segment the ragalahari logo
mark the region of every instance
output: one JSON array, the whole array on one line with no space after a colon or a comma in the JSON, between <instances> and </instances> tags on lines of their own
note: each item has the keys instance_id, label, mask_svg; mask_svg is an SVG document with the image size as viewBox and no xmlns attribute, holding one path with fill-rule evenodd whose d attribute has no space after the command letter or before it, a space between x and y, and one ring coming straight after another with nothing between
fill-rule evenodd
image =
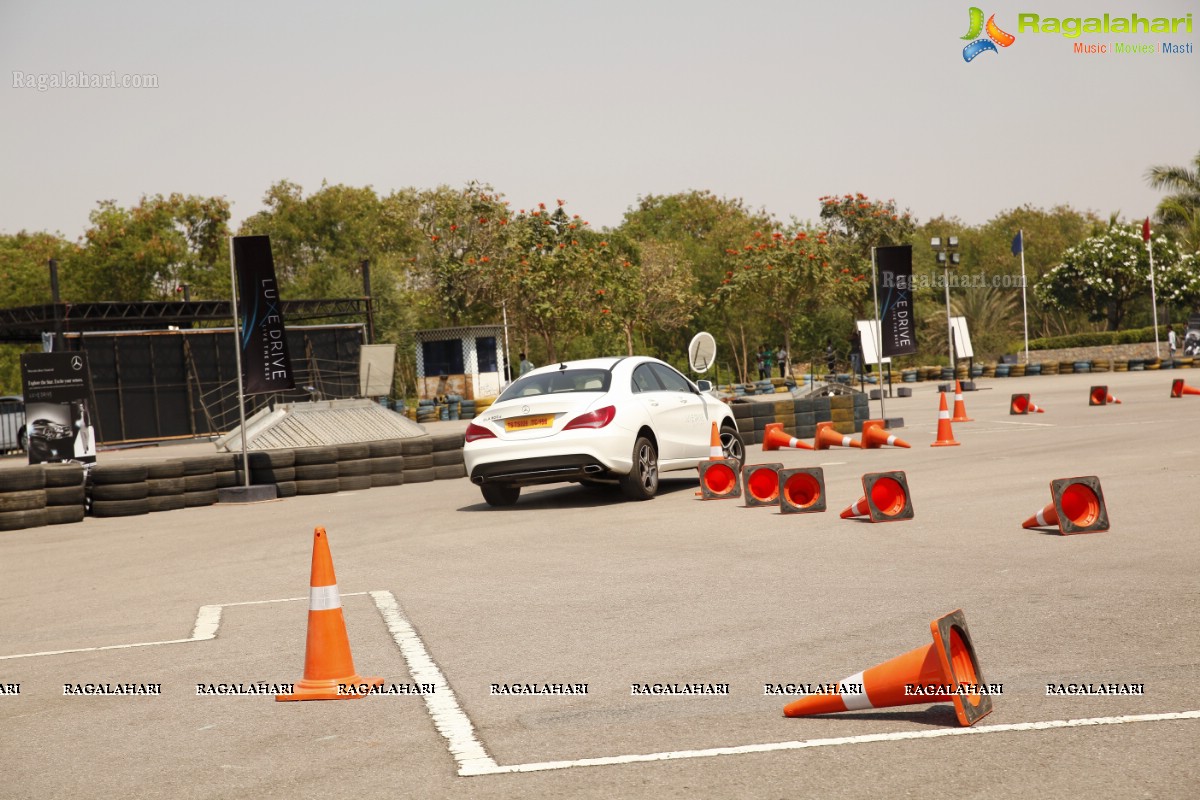
<instances>
[{"instance_id":1,"label":"ragalahari logo","mask_svg":"<svg viewBox=\"0 0 1200 800\"><path fill-rule=\"evenodd\" d=\"M994 14L989 16L985 26L983 10L972 6L969 10L970 20L969 29L966 35L962 36L962 40L973 40L963 48L963 58L968 63L985 51L998 52L997 45L1001 47L1008 47L1015 41L1015 37L999 28L996 23ZM985 30L988 38L978 38Z\"/></svg>"}]
</instances>

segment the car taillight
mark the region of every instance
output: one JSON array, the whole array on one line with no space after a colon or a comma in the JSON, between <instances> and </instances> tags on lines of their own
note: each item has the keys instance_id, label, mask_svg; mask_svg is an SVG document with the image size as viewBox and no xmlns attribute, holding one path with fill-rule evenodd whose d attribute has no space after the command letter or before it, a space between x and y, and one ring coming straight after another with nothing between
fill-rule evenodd
<instances>
[{"instance_id":1,"label":"car taillight","mask_svg":"<svg viewBox=\"0 0 1200 800\"><path fill-rule=\"evenodd\" d=\"M608 406L584 414L577 417L568 423L563 430L582 429L596 429L603 428L614 419L616 411L615 406Z\"/></svg>"},{"instance_id":2,"label":"car taillight","mask_svg":"<svg viewBox=\"0 0 1200 800\"><path fill-rule=\"evenodd\" d=\"M465 431L465 442L471 442L482 439L491 438L496 438L495 433L488 429L472 422Z\"/></svg>"}]
</instances>

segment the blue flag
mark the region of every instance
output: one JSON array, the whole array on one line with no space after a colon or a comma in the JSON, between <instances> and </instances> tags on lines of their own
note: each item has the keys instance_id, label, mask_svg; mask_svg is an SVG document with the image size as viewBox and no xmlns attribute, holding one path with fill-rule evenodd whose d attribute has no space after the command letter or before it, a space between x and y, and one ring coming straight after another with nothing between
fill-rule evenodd
<instances>
[{"instance_id":1,"label":"blue flag","mask_svg":"<svg viewBox=\"0 0 1200 800\"><path fill-rule=\"evenodd\" d=\"M1012 241L1011 249L1014 256L1020 255L1023 251L1023 236L1021 231L1018 232Z\"/></svg>"}]
</instances>

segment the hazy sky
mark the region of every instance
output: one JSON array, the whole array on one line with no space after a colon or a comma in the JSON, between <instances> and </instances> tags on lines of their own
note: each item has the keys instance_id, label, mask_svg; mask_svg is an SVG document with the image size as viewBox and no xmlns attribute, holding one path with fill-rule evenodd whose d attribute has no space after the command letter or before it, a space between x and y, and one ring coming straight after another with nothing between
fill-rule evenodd
<instances>
[{"instance_id":1,"label":"hazy sky","mask_svg":"<svg viewBox=\"0 0 1200 800\"><path fill-rule=\"evenodd\" d=\"M336 2L70 3L0 1L0 231L52 230L76 239L99 199L134 205L142 194L177 192L228 197L236 224L259 209L267 186L284 178L313 191L323 182L391 189L489 181L518 207L562 197L595 225L615 225L640 195L706 188L779 215L816 218L822 194L856 192L896 200L923 220L945 213L975 224L1013 206L1060 204L1138 218L1152 211L1160 196L1143 179L1150 164L1188 164L1200 148L1200 3L1179 0L1109 1L1028 0L980 7L1017 41L966 64L962 56L970 3L679 1ZM1194 15L1193 32L1171 35L1088 34L1074 40L1055 34L1018 32L1017 13L1057 17L1129 14L1153 17ZM156 75L158 89L14 89L14 74L79 72ZM1072 42L1156 44L1191 43L1191 55L1074 54Z\"/></svg>"}]
</instances>

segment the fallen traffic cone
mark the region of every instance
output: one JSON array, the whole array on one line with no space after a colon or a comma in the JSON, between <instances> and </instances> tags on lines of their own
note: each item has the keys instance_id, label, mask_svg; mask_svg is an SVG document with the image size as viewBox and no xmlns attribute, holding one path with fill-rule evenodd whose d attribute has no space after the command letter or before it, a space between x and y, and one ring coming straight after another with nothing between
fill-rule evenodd
<instances>
[{"instance_id":1,"label":"fallen traffic cone","mask_svg":"<svg viewBox=\"0 0 1200 800\"><path fill-rule=\"evenodd\" d=\"M1200 388L1193 387L1186 385L1184 379L1175 379L1172 383L1170 398L1178 398L1184 395L1200 395Z\"/></svg>"},{"instance_id":2,"label":"fallen traffic cone","mask_svg":"<svg viewBox=\"0 0 1200 800\"><path fill-rule=\"evenodd\" d=\"M953 438L953 434L951 421L944 392L940 394L940 405L938 417L938 421L937 440L931 446L957 446L961 444Z\"/></svg>"},{"instance_id":3,"label":"fallen traffic cone","mask_svg":"<svg viewBox=\"0 0 1200 800\"><path fill-rule=\"evenodd\" d=\"M872 522L898 521L912 519L914 514L905 474L901 471L878 473L867 473L862 476L864 495L858 501L841 512L842 519L865 516Z\"/></svg>"},{"instance_id":4,"label":"fallen traffic cone","mask_svg":"<svg viewBox=\"0 0 1200 800\"><path fill-rule=\"evenodd\" d=\"M1044 413L1045 409L1039 407L1032 403L1028 394L1015 394L1011 396L1010 405L1010 415L1024 415L1030 413Z\"/></svg>"},{"instance_id":5,"label":"fallen traffic cone","mask_svg":"<svg viewBox=\"0 0 1200 800\"><path fill-rule=\"evenodd\" d=\"M763 451L773 451L782 448L792 448L814 450L813 446L802 440L790 436L784 432L782 423L775 422L766 424L763 445Z\"/></svg>"},{"instance_id":6,"label":"fallen traffic cone","mask_svg":"<svg viewBox=\"0 0 1200 800\"><path fill-rule=\"evenodd\" d=\"M719 430L716 422L713 422L711 427L710 444L710 453L709 460L721 460L725 458L724 451L721 442Z\"/></svg>"},{"instance_id":7,"label":"fallen traffic cone","mask_svg":"<svg viewBox=\"0 0 1200 800\"><path fill-rule=\"evenodd\" d=\"M739 498L741 494L739 479L741 465L738 461L731 459L699 461L698 466L702 500Z\"/></svg>"},{"instance_id":8,"label":"fallen traffic cone","mask_svg":"<svg viewBox=\"0 0 1200 800\"><path fill-rule=\"evenodd\" d=\"M1021 527L1025 529L1057 526L1061 535L1107 531L1110 527L1099 479L1096 476L1086 476L1051 481L1052 501L1036 514L1025 521Z\"/></svg>"},{"instance_id":9,"label":"fallen traffic cone","mask_svg":"<svg viewBox=\"0 0 1200 800\"><path fill-rule=\"evenodd\" d=\"M1103 406L1107 404L1119 404L1122 402L1109 393L1107 386L1094 386L1090 388L1089 397L1089 406Z\"/></svg>"},{"instance_id":10,"label":"fallen traffic cone","mask_svg":"<svg viewBox=\"0 0 1200 800\"><path fill-rule=\"evenodd\" d=\"M980 669L963 612L957 610L930 623L933 642L863 671L829 687L830 691L801 697L785 707L784 716L795 717L952 700L959 725L970 726L992 711L991 696Z\"/></svg>"},{"instance_id":11,"label":"fallen traffic cone","mask_svg":"<svg viewBox=\"0 0 1200 800\"><path fill-rule=\"evenodd\" d=\"M823 470L819 467L812 468L798 468L782 470L778 473L780 511L785 514L822 512L826 510L825 489Z\"/></svg>"},{"instance_id":12,"label":"fallen traffic cone","mask_svg":"<svg viewBox=\"0 0 1200 800\"><path fill-rule=\"evenodd\" d=\"M742 474L746 507L753 507L773 505L778 505L780 500L779 483L779 472L784 466L780 463L771 463L767 464L745 465Z\"/></svg>"},{"instance_id":13,"label":"fallen traffic cone","mask_svg":"<svg viewBox=\"0 0 1200 800\"><path fill-rule=\"evenodd\" d=\"M325 529L318 526L314 532L304 676L293 688L293 693L276 695L276 701L351 699L364 697L372 687L383 685L383 679L378 677L362 677L355 672L346 630L337 584Z\"/></svg>"},{"instance_id":14,"label":"fallen traffic cone","mask_svg":"<svg viewBox=\"0 0 1200 800\"><path fill-rule=\"evenodd\" d=\"M816 422L816 435L814 439L815 450L824 450L834 446L862 448L862 443L851 436L839 433L834 430L832 421Z\"/></svg>"},{"instance_id":15,"label":"fallen traffic cone","mask_svg":"<svg viewBox=\"0 0 1200 800\"><path fill-rule=\"evenodd\" d=\"M965 407L960 381L955 380L955 396L952 422L959 423L971 422L974 419L968 417Z\"/></svg>"},{"instance_id":16,"label":"fallen traffic cone","mask_svg":"<svg viewBox=\"0 0 1200 800\"><path fill-rule=\"evenodd\" d=\"M862 446L867 449L874 449L886 446L892 446L906 448L911 448L910 444L887 432L885 420L868 420L863 422L862 437Z\"/></svg>"}]
</instances>

